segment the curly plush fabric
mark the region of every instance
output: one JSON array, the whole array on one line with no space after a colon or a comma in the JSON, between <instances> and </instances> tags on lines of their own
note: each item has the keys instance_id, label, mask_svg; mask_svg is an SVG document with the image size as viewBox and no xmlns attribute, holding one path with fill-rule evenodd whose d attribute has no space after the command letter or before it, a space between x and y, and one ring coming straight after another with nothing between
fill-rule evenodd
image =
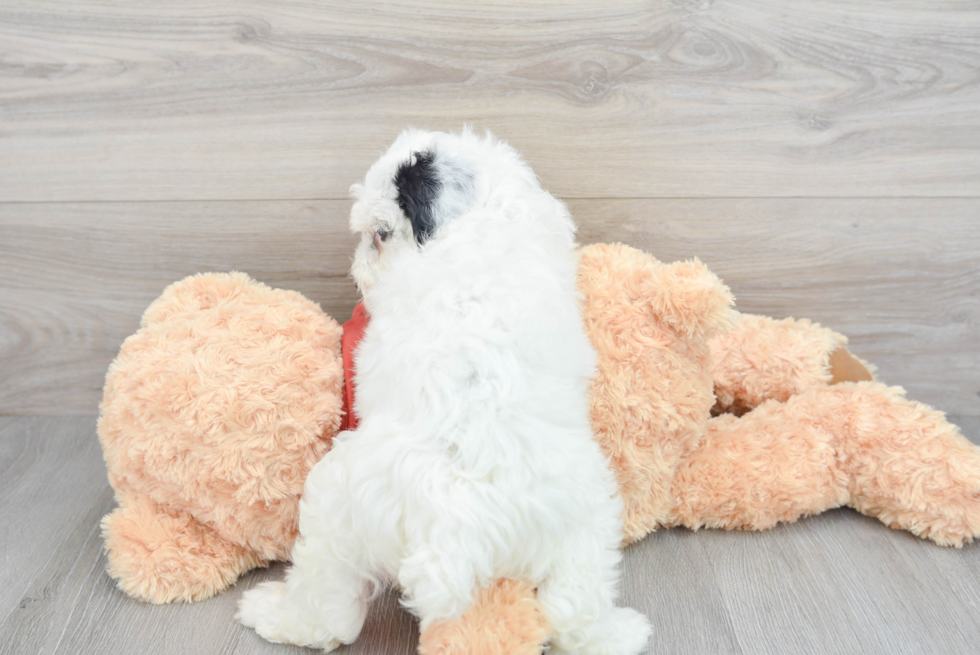
<instances>
[{"instance_id":1,"label":"curly plush fabric","mask_svg":"<svg viewBox=\"0 0 980 655\"><path fill-rule=\"evenodd\" d=\"M550 627L535 596L534 588L527 581L501 580L492 587L482 590L474 608L460 620L438 623L422 633L419 646L419 655L541 655L541 644L550 637Z\"/></svg>"},{"instance_id":2,"label":"curly plush fabric","mask_svg":"<svg viewBox=\"0 0 980 655\"><path fill-rule=\"evenodd\" d=\"M740 415L768 399L784 402L791 396L815 385L829 385L832 377L830 363L831 354L848 343L845 336L806 319L788 319L777 320L764 316L744 314L739 316L734 328L711 342L711 370L717 402L714 409L715 413L734 413Z\"/></svg>"},{"instance_id":3,"label":"curly plush fabric","mask_svg":"<svg viewBox=\"0 0 980 655\"><path fill-rule=\"evenodd\" d=\"M730 308L734 300L727 287L698 260L665 265L646 253L623 245L598 244L582 248L578 280L584 299L582 313L590 337L599 355L598 372L592 384L591 420L596 439L610 458L625 503L624 534L627 543L641 538L667 519L674 502L671 481L678 466L699 446L714 399L709 368L708 338L731 327L738 315Z\"/></svg>"},{"instance_id":4,"label":"curly plush fabric","mask_svg":"<svg viewBox=\"0 0 980 655\"><path fill-rule=\"evenodd\" d=\"M679 501L667 523L697 529L701 527L762 530L846 504L895 528L904 529L942 545L960 547L980 534L980 450L966 439L934 409L905 398L902 389L873 382L847 383L830 386L815 386L789 398L785 403L770 399L740 418L729 414L711 420L700 448L681 466L673 482L674 495Z\"/></svg>"},{"instance_id":5,"label":"curly plush fabric","mask_svg":"<svg viewBox=\"0 0 980 655\"><path fill-rule=\"evenodd\" d=\"M242 572L270 560L287 558L297 531L298 501L308 472L327 450L340 422L343 373L340 355L341 327L298 293L272 289L240 273L197 275L173 284L145 312L138 332L126 340L108 372L98 429L110 480L121 506L103 520L110 572L126 593L155 603L206 598L228 586Z\"/></svg>"}]
</instances>

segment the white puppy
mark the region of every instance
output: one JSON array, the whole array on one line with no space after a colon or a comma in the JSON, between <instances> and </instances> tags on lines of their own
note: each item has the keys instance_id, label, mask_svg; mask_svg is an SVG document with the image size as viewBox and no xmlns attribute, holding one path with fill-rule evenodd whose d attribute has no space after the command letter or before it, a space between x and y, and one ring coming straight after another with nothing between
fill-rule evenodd
<instances>
[{"instance_id":1,"label":"white puppy","mask_svg":"<svg viewBox=\"0 0 980 655\"><path fill-rule=\"evenodd\" d=\"M351 269L372 318L356 355L358 430L339 434L327 456L309 473L300 507L300 533L285 582L263 584L243 595L238 618L269 640L331 649L356 639L375 588L391 579L401 586L405 605L421 618L422 629L434 621L460 617L473 603L475 591L501 577L534 581L542 607L556 632L552 645L558 652L626 655L642 651L651 632L645 616L614 605L619 573L622 505L612 473L589 428L588 395L596 358L580 319L573 223L564 205L540 187L536 177L513 148L489 136L408 131L402 134L367 174L365 184L352 187L351 229L362 235Z\"/></svg>"}]
</instances>

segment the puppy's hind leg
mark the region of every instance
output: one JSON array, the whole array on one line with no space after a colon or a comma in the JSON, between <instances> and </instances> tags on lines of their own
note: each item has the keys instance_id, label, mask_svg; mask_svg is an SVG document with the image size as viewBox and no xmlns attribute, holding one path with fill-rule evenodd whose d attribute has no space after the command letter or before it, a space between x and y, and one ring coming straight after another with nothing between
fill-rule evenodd
<instances>
[{"instance_id":1,"label":"puppy's hind leg","mask_svg":"<svg viewBox=\"0 0 980 655\"><path fill-rule=\"evenodd\" d=\"M319 648L329 651L355 640L363 627L374 582L360 565L360 549L351 526L349 505L338 482L344 477L337 464L324 459L310 473L301 510L301 535L294 545L291 557L293 563L283 582L266 582L245 593L239 603L238 620L269 641Z\"/></svg>"},{"instance_id":2,"label":"puppy's hind leg","mask_svg":"<svg viewBox=\"0 0 980 655\"><path fill-rule=\"evenodd\" d=\"M398 573L398 581L404 593L403 604L420 618L420 628L424 631L432 622L457 619L472 607L477 584L473 566L465 554L455 553L436 544L425 544L416 547L402 563Z\"/></svg>"},{"instance_id":3,"label":"puppy's hind leg","mask_svg":"<svg viewBox=\"0 0 980 655\"><path fill-rule=\"evenodd\" d=\"M580 655L636 655L644 650L651 633L651 628L646 617L630 608L618 608L614 606L620 554L616 546L605 547L590 535L579 535L564 541L560 554L546 579L539 587L538 599L556 634L552 642L553 652Z\"/></svg>"},{"instance_id":4,"label":"puppy's hind leg","mask_svg":"<svg viewBox=\"0 0 980 655\"><path fill-rule=\"evenodd\" d=\"M325 557L330 548L327 543L319 539L302 538L293 550L293 564L283 582L266 582L245 593L239 603L239 611L236 616L244 625L254 628L259 635L272 642L288 643L331 651L342 644L352 643L359 634L366 616L371 585L367 579L338 559ZM315 561L303 553L316 552Z\"/></svg>"}]
</instances>

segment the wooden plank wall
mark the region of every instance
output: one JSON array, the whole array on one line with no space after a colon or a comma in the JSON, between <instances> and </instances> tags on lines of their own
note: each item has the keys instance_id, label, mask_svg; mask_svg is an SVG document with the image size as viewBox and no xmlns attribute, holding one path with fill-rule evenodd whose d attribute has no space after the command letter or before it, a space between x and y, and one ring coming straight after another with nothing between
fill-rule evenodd
<instances>
[{"instance_id":1,"label":"wooden plank wall","mask_svg":"<svg viewBox=\"0 0 980 655\"><path fill-rule=\"evenodd\" d=\"M105 368L147 304L170 282L197 271L241 269L270 284L300 290L344 321L357 297L346 275L352 241L346 233L347 189L405 125L454 130L465 122L495 131L521 150L549 189L569 201L585 242L621 240L667 260L699 256L730 284L743 310L809 317L850 334L855 352L879 365L882 378L951 413L980 416L980 3L973 1L833 0L787 3L779 0L615 2L334 2L287 0L157 2L10 0L0 5L0 414L90 414L96 412Z\"/></svg>"}]
</instances>

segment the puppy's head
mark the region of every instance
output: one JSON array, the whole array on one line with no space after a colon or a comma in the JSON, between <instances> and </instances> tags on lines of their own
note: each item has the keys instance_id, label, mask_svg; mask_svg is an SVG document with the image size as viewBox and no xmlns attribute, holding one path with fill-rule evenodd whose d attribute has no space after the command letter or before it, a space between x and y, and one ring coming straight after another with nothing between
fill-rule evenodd
<instances>
[{"instance_id":1,"label":"puppy's head","mask_svg":"<svg viewBox=\"0 0 980 655\"><path fill-rule=\"evenodd\" d=\"M490 135L478 136L467 130L459 135L406 129L368 172L363 183L351 186L351 195L355 201L350 214L350 230L362 236L355 252L351 273L362 294L374 286L391 258L404 249L420 249L438 237L441 227L472 210L486 205L508 179L522 179L537 184L534 175L513 149Z\"/></svg>"}]
</instances>

